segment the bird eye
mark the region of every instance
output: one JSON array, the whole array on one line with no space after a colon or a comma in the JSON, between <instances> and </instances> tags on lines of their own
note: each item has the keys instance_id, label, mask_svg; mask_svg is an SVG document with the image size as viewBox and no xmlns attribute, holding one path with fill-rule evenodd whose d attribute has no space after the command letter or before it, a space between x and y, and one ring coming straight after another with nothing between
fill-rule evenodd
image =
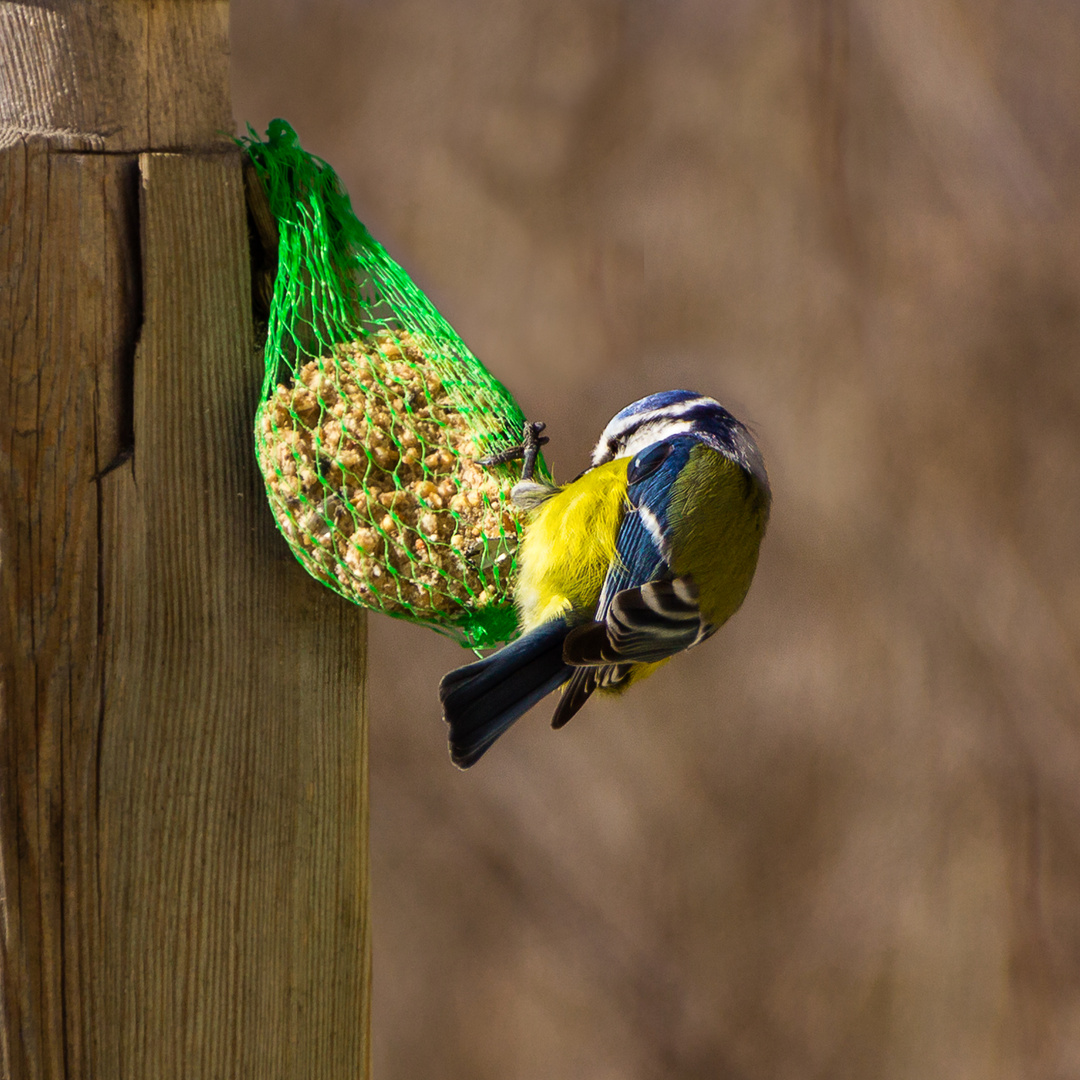
<instances>
[{"instance_id":1,"label":"bird eye","mask_svg":"<svg viewBox=\"0 0 1080 1080\"><path fill-rule=\"evenodd\" d=\"M627 480L628 484L639 482L656 472L671 453L673 449L672 443L665 441L653 445L638 453L629 465L627 473Z\"/></svg>"}]
</instances>

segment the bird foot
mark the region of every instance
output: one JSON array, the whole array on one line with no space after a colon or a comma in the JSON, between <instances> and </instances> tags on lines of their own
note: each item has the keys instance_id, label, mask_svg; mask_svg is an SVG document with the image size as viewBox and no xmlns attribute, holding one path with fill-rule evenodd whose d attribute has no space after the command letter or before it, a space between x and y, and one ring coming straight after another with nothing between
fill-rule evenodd
<instances>
[{"instance_id":1,"label":"bird foot","mask_svg":"<svg viewBox=\"0 0 1080 1080\"><path fill-rule=\"evenodd\" d=\"M495 454L479 459L478 463L486 468L506 463L521 458L523 462L521 480L531 481L540 448L549 442L549 438L540 434L547 425L542 422L525 422L522 444L514 446Z\"/></svg>"}]
</instances>

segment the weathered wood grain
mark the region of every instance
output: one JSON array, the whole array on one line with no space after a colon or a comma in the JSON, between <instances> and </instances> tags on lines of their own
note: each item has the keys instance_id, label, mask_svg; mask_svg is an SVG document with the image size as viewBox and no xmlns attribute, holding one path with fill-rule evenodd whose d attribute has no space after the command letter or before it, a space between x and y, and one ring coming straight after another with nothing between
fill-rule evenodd
<instances>
[{"instance_id":1,"label":"weathered wood grain","mask_svg":"<svg viewBox=\"0 0 1080 1080\"><path fill-rule=\"evenodd\" d=\"M280 1076L336 1079L367 1075L370 954L367 906L366 722L363 713L364 615L309 580L272 527L251 451L251 422L261 373L253 349L248 245L239 154L219 144L227 119L223 3L0 5L0 62L8 79L0 95L0 504L0 1071L11 1078ZM113 150L174 145L214 148L215 152L170 154L71 152L73 147Z\"/></svg>"},{"instance_id":2,"label":"weathered wood grain","mask_svg":"<svg viewBox=\"0 0 1080 1080\"><path fill-rule=\"evenodd\" d=\"M133 285L129 269L134 222L125 200L135 158L51 154L35 142L0 152L0 214L7 225L0 233L0 344L7 378L0 383L0 664L0 869L3 901L4 1076L62 1076L68 1055L82 1056L89 1033L86 978L99 950L95 847L100 610L96 471L118 450L117 386L133 331Z\"/></svg>"},{"instance_id":3,"label":"weathered wood grain","mask_svg":"<svg viewBox=\"0 0 1080 1080\"><path fill-rule=\"evenodd\" d=\"M238 156L149 155L142 158L145 322L135 362L135 459L102 480L107 654L100 772L103 914L109 1030L107 1074L156 1076L355 1076L365 1056L368 941L366 917L366 745L361 693L364 629L362 613L318 590L289 556L267 517L250 447L258 373L251 359L250 303L242 181Z\"/></svg>"},{"instance_id":4,"label":"weathered wood grain","mask_svg":"<svg viewBox=\"0 0 1080 1080\"><path fill-rule=\"evenodd\" d=\"M0 3L0 145L30 135L47 136L55 147L117 151L198 148L224 145L233 128L228 81L228 0L54 0L48 4Z\"/></svg>"}]
</instances>

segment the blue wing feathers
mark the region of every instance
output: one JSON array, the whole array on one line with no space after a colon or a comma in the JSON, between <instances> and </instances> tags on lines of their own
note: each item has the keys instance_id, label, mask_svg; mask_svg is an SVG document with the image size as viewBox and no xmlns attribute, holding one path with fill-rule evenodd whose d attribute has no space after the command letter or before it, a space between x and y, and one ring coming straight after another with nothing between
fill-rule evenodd
<instances>
[{"instance_id":1,"label":"blue wing feathers","mask_svg":"<svg viewBox=\"0 0 1080 1080\"><path fill-rule=\"evenodd\" d=\"M662 660L696 642L702 630L695 586L688 578L674 581L668 539L673 488L698 441L692 435L669 439L662 454L655 446L641 453L628 470L630 510L622 522L617 542L618 559L607 575L593 622L571 631L564 648L564 658L577 665L601 666L592 685L615 685L630 673L626 662L649 663Z\"/></svg>"},{"instance_id":2,"label":"blue wing feathers","mask_svg":"<svg viewBox=\"0 0 1080 1080\"><path fill-rule=\"evenodd\" d=\"M669 530L669 511L673 488L696 442L692 437L681 437L671 440L671 448L661 460L659 467L646 471L644 477L628 485L628 497L632 510L627 513L621 525L617 542L618 561L614 564L606 579L594 619L601 621L605 618L615 596L620 592L660 578L670 577L669 556L664 538Z\"/></svg>"},{"instance_id":3,"label":"blue wing feathers","mask_svg":"<svg viewBox=\"0 0 1080 1080\"><path fill-rule=\"evenodd\" d=\"M599 622L604 619L615 596L622 591L669 575L668 554L664 538L668 529L668 513L672 489L687 459L694 439L674 439L662 456L648 451L638 457L645 459L645 469L628 469L628 477L639 476L628 485L628 498L632 508L622 520L616 546L618 558L606 577L594 618Z\"/></svg>"}]
</instances>

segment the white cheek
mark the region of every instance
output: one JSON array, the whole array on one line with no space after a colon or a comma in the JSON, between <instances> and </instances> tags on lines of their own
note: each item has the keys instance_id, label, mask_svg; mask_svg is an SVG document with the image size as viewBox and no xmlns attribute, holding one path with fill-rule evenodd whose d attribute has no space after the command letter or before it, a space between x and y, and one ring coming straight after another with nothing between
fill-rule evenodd
<instances>
[{"instance_id":1,"label":"white cheek","mask_svg":"<svg viewBox=\"0 0 1080 1080\"><path fill-rule=\"evenodd\" d=\"M665 421L648 425L633 433L617 454L618 457L632 457L656 443L678 435L684 434L694 429L694 424L689 420L682 421Z\"/></svg>"},{"instance_id":2,"label":"white cheek","mask_svg":"<svg viewBox=\"0 0 1080 1080\"><path fill-rule=\"evenodd\" d=\"M630 457L656 443L668 438L695 430L695 424L692 420L670 419L661 419L645 423L631 432L628 437L616 439L614 449L610 444L613 435L608 429L602 434L591 455L591 463L593 467L600 465L617 458Z\"/></svg>"}]
</instances>

